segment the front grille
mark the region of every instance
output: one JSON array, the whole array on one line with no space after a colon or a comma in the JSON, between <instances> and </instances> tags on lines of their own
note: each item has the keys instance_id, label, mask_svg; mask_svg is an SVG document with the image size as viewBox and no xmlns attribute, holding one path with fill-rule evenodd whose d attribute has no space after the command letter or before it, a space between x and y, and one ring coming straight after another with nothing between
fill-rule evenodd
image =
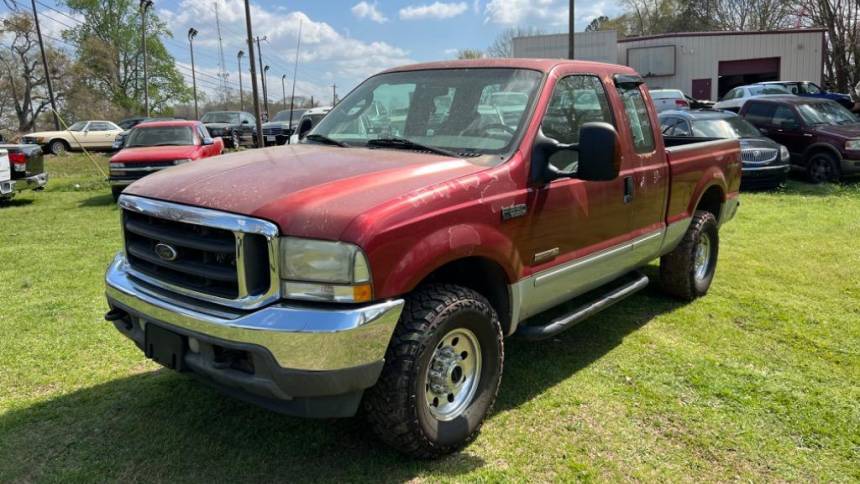
<instances>
[{"instance_id":1,"label":"front grille","mask_svg":"<svg viewBox=\"0 0 860 484\"><path fill-rule=\"evenodd\" d=\"M273 136L284 135L286 134L286 130L282 128L278 127L265 127L267 128L263 128L263 134L266 135Z\"/></svg>"},{"instance_id":2,"label":"front grille","mask_svg":"<svg viewBox=\"0 0 860 484\"><path fill-rule=\"evenodd\" d=\"M268 230L270 223L228 214L218 215L209 215L209 219L200 215L218 212L128 196L122 196L120 202L127 260L132 272L146 282L162 286L189 296L238 307L248 307L270 300L276 295L278 287L275 259L276 255L276 229ZM253 223L265 226L267 233L255 229ZM242 231L246 225L252 233ZM244 225L244 219L253 222Z\"/></svg>"},{"instance_id":3,"label":"front grille","mask_svg":"<svg viewBox=\"0 0 860 484\"><path fill-rule=\"evenodd\" d=\"M762 149L746 149L742 150L742 161L750 163L767 163L776 159L779 153L778 150L768 148Z\"/></svg>"}]
</instances>

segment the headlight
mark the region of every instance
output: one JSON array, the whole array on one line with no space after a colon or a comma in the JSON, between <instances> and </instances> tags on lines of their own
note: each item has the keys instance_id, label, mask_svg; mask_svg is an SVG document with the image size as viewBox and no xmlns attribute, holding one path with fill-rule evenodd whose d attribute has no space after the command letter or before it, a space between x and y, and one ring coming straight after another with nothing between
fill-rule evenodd
<instances>
[{"instance_id":1,"label":"headlight","mask_svg":"<svg viewBox=\"0 0 860 484\"><path fill-rule=\"evenodd\" d=\"M44 137L35 137L34 139L36 144L43 144L48 140Z\"/></svg>"},{"instance_id":2,"label":"headlight","mask_svg":"<svg viewBox=\"0 0 860 484\"><path fill-rule=\"evenodd\" d=\"M848 140L845 144L845 149L847 150L860 151L860 139L855 139L853 140Z\"/></svg>"},{"instance_id":3,"label":"headlight","mask_svg":"<svg viewBox=\"0 0 860 484\"><path fill-rule=\"evenodd\" d=\"M363 252L357 246L341 242L322 241L290 237L285 237L280 239L280 275L283 281L283 294L288 298L323 301L346 302L366 302L372 300L369 265Z\"/></svg>"},{"instance_id":4,"label":"headlight","mask_svg":"<svg viewBox=\"0 0 860 484\"><path fill-rule=\"evenodd\" d=\"M191 159L178 159L174 161L174 165L179 165L192 161Z\"/></svg>"},{"instance_id":5,"label":"headlight","mask_svg":"<svg viewBox=\"0 0 860 484\"><path fill-rule=\"evenodd\" d=\"M781 161L785 161L789 160L790 156L790 152L788 150L785 146L781 145L780 148L780 157Z\"/></svg>"}]
</instances>

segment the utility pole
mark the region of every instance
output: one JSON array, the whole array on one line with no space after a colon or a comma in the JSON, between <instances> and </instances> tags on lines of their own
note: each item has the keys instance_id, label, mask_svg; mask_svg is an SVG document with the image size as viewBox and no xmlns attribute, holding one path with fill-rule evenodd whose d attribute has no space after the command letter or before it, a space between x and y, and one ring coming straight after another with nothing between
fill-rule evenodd
<instances>
[{"instance_id":1,"label":"utility pole","mask_svg":"<svg viewBox=\"0 0 860 484\"><path fill-rule=\"evenodd\" d=\"M267 95L266 90L266 85L265 78L263 72L264 66L262 60L262 55L260 41L263 40L263 41L267 40L267 36L259 37L259 35L256 39L260 74L262 78L261 80L263 95L264 99ZM268 114L267 110L266 112L267 116Z\"/></svg>"},{"instance_id":2,"label":"utility pole","mask_svg":"<svg viewBox=\"0 0 860 484\"><path fill-rule=\"evenodd\" d=\"M241 110L244 111L245 109L244 104L244 100L242 82L242 73L241 60L244 55L244 51L240 50L237 55L238 68L239 78L239 86L240 102Z\"/></svg>"},{"instance_id":3,"label":"utility pole","mask_svg":"<svg viewBox=\"0 0 860 484\"><path fill-rule=\"evenodd\" d=\"M268 95L267 90L268 81L267 76L271 66L267 65L263 69L263 80L262 84L263 88L263 92L264 104L266 116L267 121L270 120L270 116Z\"/></svg>"},{"instance_id":4,"label":"utility pole","mask_svg":"<svg viewBox=\"0 0 860 484\"><path fill-rule=\"evenodd\" d=\"M569 49L568 56L572 61L575 57L575 0L569 0Z\"/></svg>"},{"instance_id":5,"label":"utility pole","mask_svg":"<svg viewBox=\"0 0 860 484\"><path fill-rule=\"evenodd\" d=\"M226 70L226 64L224 55L222 35L221 34L220 20L217 1L214 5L219 46L219 72L218 76L220 79L220 87L222 91L223 101L225 104L225 109L228 99L228 89L227 82L228 74Z\"/></svg>"},{"instance_id":6,"label":"utility pole","mask_svg":"<svg viewBox=\"0 0 860 484\"><path fill-rule=\"evenodd\" d=\"M287 108L286 102L285 85L286 74L285 74L283 75L282 76L282 87L283 103L283 107L285 111Z\"/></svg>"},{"instance_id":7,"label":"utility pole","mask_svg":"<svg viewBox=\"0 0 860 484\"><path fill-rule=\"evenodd\" d=\"M198 34L197 30L193 28L189 28L188 33L188 37L190 48L192 71L193 88L195 120L199 118L198 105L198 101L196 83L195 61L194 58L193 41L194 37Z\"/></svg>"},{"instance_id":8,"label":"utility pole","mask_svg":"<svg viewBox=\"0 0 860 484\"><path fill-rule=\"evenodd\" d=\"M35 0L31 0L35 24L41 55L46 81L53 117L55 130L59 132L60 126L58 116L56 110L56 105L46 56L41 33L39 20L36 8Z\"/></svg>"},{"instance_id":9,"label":"utility pole","mask_svg":"<svg viewBox=\"0 0 860 484\"><path fill-rule=\"evenodd\" d=\"M141 31L142 43L143 65L144 82L143 86L144 94L145 114L148 118L150 114L149 106L148 89L147 55L146 42L146 17L148 9L153 5L153 0L140 0L141 20L142 24Z\"/></svg>"},{"instance_id":10,"label":"utility pole","mask_svg":"<svg viewBox=\"0 0 860 484\"><path fill-rule=\"evenodd\" d=\"M256 72L256 68L254 60L254 48L252 28L249 0L244 0L247 40L249 52L249 58L251 75L253 103L256 122L256 129L257 147L264 147L261 117L257 87Z\"/></svg>"},{"instance_id":11,"label":"utility pole","mask_svg":"<svg viewBox=\"0 0 860 484\"><path fill-rule=\"evenodd\" d=\"M332 87L333 91L333 95L332 100L333 98L332 105L333 106L335 106L337 103L336 84L333 84Z\"/></svg>"},{"instance_id":12,"label":"utility pole","mask_svg":"<svg viewBox=\"0 0 860 484\"><path fill-rule=\"evenodd\" d=\"M292 129L293 113L294 108L295 90L297 74L297 70L299 58L299 52L301 40L302 25L302 21L300 18L299 28L296 51L296 55L294 67L294 73L292 81L292 87L290 107L289 123L290 129Z\"/></svg>"}]
</instances>

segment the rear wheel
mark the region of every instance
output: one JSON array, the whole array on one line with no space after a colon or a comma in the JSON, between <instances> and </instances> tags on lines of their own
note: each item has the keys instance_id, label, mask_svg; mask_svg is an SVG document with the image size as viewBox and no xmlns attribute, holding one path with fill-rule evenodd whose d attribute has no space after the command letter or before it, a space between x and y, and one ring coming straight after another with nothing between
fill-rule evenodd
<instances>
[{"instance_id":1,"label":"rear wheel","mask_svg":"<svg viewBox=\"0 0 860 484\"><path fill-rule=\"evenodd\" d=\"M232 131L232 132L230 136L230 141L233 148L237 149L239 148L241 143L241 139L239 133L236 131Z\"/></svg>"},{"instance_id":2,"label":"rear wheel","mask_svg":"<svg viewBox=\"0 0 860 484\"><path fill-rule=\"evenodd\" d=\"M703 211L697 211L694 216L688 229L679 245L671 252L662 257L660 263L660 274L662 286L665 292L680 299L690 301L706 294L714 277L717 262L719 243L717 221L713 214Z\"/></svg>"},{"instance_id":3,"label":"rear wheel","mask_svg":"<svg viewBox=\"0 0 860 484\"><path fill-rule=\"evenodd\" d=\"M364 401L364 413L374 431L381 439L401 452L421 458L438 457L458 450L475 438L484 419L494 403L501 379L503 363L503 336L497 315L485 298L473 290L453 285L432 285L418 290L409 297L387 352L384 369L378 383L368 391Z\"/></svg>"},{"instance_id":4,"label":"rear wheel","mask_svg":"<svg viewBox=\"0 0 860 484\"><path fill-rule=\"evenodd\" d=\"M818 184L838 180L839 178L839 171L838 160L832 154L824 152L819 152L812 155L807 162L807 174L811 182Z\"/></svg>"},{"instance_id":5,"label":"rear wheel","mask_svg":"<svg viewBox=\"0 0 860 484\"><path fill-rule=\"evenodd\" d=\"M68 151L68 146L65 141L61 140L54 140L49 143L48 151L52 154L59 156L64 154Z\"/></svg>"}]
</instances>

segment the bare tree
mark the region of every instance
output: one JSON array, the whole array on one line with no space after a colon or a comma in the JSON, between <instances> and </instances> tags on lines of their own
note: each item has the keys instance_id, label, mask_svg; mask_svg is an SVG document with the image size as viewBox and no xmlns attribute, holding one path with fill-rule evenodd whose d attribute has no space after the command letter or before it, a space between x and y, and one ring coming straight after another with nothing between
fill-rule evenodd
<instances>
[{"instance_id":1,"label":"bare tree","mask_svg":"<svg viewBox=\"0 0 860 484\"><path fill-rule=\"evenodd\" d=\"M474 49L462 49L457 52L457 59L479 59L484 57L484 54L480 50Z\"/></svg>"},{"instance_id":2,"label":"bare tree","mask_svg":"<svg viewBox=\"0 0 860 484\"><path fill-rule=\"evenodd\" d=\"M23 13L17 13L3 19L0 35L6 35L12 40L0 53L0 64L3 68L0 74L8 93L17 123L19 132L31 131L40 115L49 107L50 101L47 94L45 73L39 54L38 42L31 17ZM65 95L62 81L58 82L69 67L69 59L63 54L46 43L46 53L51 77L55 82L55 96L58 101L63 99Z\"/></svg>"},{"instance_id":3,"label":"bare tree","mask_svg":"<svg viewBox=\"0 0 860 484\"><path fill-rule=\"evenodd\" d=\"M825 83L829 84L830 88L843 92L848 92L860 79L860 2L856 0L805 0L802 14L810 25L823 27L827 32L825 64Z\"/></svg>"},{"instance_id":4,"label":"bare tree","mask_svg":"<svg viewBox=\"0 0 860 484\"><path fill-rule=\"evenodd\" d=\"M513 47L513 39L517 37L522 37L539 35L543 33L541 29L534 27L515 27L504 30L500 33L493 42L486 50L486 56L491 57L509 58L514 56Z\"/></svg>"}]
</instances>

